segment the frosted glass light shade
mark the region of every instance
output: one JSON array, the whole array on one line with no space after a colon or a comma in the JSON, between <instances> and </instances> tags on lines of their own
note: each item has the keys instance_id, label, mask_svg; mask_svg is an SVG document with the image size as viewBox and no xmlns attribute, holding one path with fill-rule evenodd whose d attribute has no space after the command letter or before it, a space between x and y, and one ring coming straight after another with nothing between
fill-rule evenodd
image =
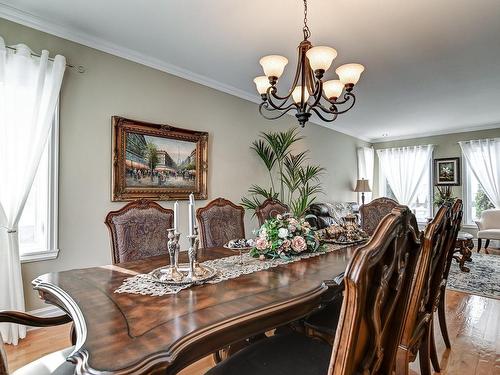
<instances>
[{"instance_id":1,"label":"frosted glass light shade","mask_svg":"<svg viewBox=\"0 0 500 375\"><path fill-rule=\"evenodd\" d=\"M262 95L267 93L267 89L271 86L269 82L269 79L265 76L261 76L257 77L253 80L256 86L258 93Z\"/></svg>"},{"instance_id":2,"label":"frosted glass light shade","mask_svg":"<svg viewBox=\"0 0 500 375\"><path fill-rule=\"evenodd\" d=\"M341 66L336 69L336 72L340 80L344 85L349 84L355 84L359 81L361 73L365 70L363 65L355 63L346 64Z\"/></svg>"},{"instance_id":3,"label":"frosted glass light shade","mask_svg":"<svg viewBox=\"0 0 500 375\"><path fill-rule=\"evenodd\" d=\"M297 87L293 90L292 95L293 101L297 104L299 104L301 101L301 96L302 86L295 86ZM308 90L307 92L307 88L304 92L304 102L306 102L310 96Z\"/></svg>"},{"instance_id":4,"label":"frosted glass light shade","mask_svg":"<svg viewBox=\"0 0 500 375\"><path fill-rule=\"evenodd\" d=\"M269 55L261 58L259 62L263 68L264 74L268 77L274 77L279 78L283 73L284 69L288 62L288 59L282 56L278 55Z\"/></svg>"},{"instance_id":5,"label":"frosted glass light shade","mask_svg":"<svg viewBox=\"0 0 500 375\"><path fill-rule=\"evenodd\" d=\"M331 80L324 82L323 87L323 89L326 97L329 99L335 98L336 99L340 97L344 88L344 84L339 80Z\"/></svg>"},{"instance_id":6,"label":"frosted glass light shade","mask_svg":"<svg viewBox=\"0 0 500 375\"><path fill-rule=\"evenodd\" d=\"M315 46L310 49L305 53L309 61L311 67L313 71L320 70L325 71L329 69L333 61L337 55L337 51L331 47L325 46Z\"/></svg>"}]
</instances>

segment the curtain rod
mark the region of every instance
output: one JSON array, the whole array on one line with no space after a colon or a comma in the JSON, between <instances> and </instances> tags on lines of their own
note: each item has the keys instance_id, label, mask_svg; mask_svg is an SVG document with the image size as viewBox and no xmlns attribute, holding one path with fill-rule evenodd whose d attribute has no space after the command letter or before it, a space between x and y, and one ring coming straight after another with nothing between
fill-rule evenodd
<instances>
[{"instance_id":1,"label":"curtain rod","mask_svg":"<svg viewBox=\"0 0 500 375\"><path fill-rule=\"evenodd\" d=\"M83 73L86 71L85 67L81 65L77 66L75 66L71 64L65 63L66 67L69 68L76 69L78 73ZM29 52L32 57L36 57L40 58L42 56L33 52ZM13 51L17 51L17 49L13 47L9 46L4 46L8 49ZM54 61L54 58L49 57L50 62L51 61Z\"/></svg>"}]
</instances>

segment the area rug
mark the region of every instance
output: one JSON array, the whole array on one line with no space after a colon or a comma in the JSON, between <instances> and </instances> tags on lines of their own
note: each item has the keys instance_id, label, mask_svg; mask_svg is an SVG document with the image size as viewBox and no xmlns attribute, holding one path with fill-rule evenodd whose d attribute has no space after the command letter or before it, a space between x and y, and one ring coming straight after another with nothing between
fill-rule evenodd
<instances>
[{"instance_id":1,"label":"area rug","mask_svg":"<svg viewBox=\"0 0 500 375\"><path fill-rule=\"evenodd\" d=\"M491 298L500 299L500 255L479 254L474 252L472 255L472 262L466 262L466 266L471 269L469 273L463 272L459 269L457 262L454 259L451 267L447 287L449 289L474 294Z\"/></svg>"}]
</instances>

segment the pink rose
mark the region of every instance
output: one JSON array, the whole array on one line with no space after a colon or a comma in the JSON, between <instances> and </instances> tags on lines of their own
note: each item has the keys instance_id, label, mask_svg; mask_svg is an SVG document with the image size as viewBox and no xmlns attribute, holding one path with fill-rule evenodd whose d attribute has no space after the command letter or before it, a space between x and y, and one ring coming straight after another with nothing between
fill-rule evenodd
<instances>
[{"instance_id":1,"label":"pink rose","mask_svg":"<svg viewBox=\"0 0 500 375\"><path fill-rule=\"evenodd\" d=\"M256 240L255 247L259 250L265 250L268 246L268 241L265 239L260 237Z\"/></svg>"},{"instance_id":2,"label":"pink rose","mask_svg":"<svg viewBox=\"0 0 500 375\"><path fill-rule=\"evenodd\" d=\"M288 220L288 224L294 226L298 226L299 224L299 223L295 218L291 218Z\"/></svg>"},{"instance_id":3,"label":"pink rose","mask_svg":"<svg viewBox=\"0 0 500 375\"><path fill-rule=\"evenodd\" d=\"M281 246L282 247L285 249L289 248L291 244L291 241L287 239L288 240L284 240Z\"/></svg>"},{"instance_id":4,"label":"pink rose","mask_svg":"<svg viewBox=\"0 0 500 375\"><path fill-rule=\"evenodd\" d=\"M295 225L289 225L288 228L289 232L295 232L297 229Z\"/></svg>"},{"instance_id":5,"label":"pink rose","mask_svg":"<svg viewBox=\"0 0 500 375\"><path fill-rule=\"evenodd\" d=\"M307 249L307 245L305 240L304 238L299 236L295 236L292 240L291 245L292 249L297 252L302 252L306 250Z\"/></svg>"}]
</instances>

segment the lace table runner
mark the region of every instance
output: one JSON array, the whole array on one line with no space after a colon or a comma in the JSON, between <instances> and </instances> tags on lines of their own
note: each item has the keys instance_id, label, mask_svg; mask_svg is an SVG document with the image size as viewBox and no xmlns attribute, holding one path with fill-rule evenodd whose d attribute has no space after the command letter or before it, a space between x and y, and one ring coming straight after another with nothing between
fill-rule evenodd
<instances>
[{"instance_id":1,"label":"lace table runner","mask_svg":"<svg viewBox=\"0 0 500 375\"><path fill-rule=\"evenodd\" d=\"M333 245L329 244L324 251L313 253L305 253L288 259L280 259L282 258L261 260L252 257L247 253L242 255L243 264L240 264L240 255L230 256L206 261L201 264L209 266L217 270L217 274L211 279L203 283L212 284L239 277L239 276L248 274L290 263L317 256L343 248L346 245ZM138 275L125 279L121 286L114 293L126 293L157 296L177 293L196 284L197 283L182 285L168 285L157 281L147 274L138 274Z\"/></svg>"}]
</instances>

